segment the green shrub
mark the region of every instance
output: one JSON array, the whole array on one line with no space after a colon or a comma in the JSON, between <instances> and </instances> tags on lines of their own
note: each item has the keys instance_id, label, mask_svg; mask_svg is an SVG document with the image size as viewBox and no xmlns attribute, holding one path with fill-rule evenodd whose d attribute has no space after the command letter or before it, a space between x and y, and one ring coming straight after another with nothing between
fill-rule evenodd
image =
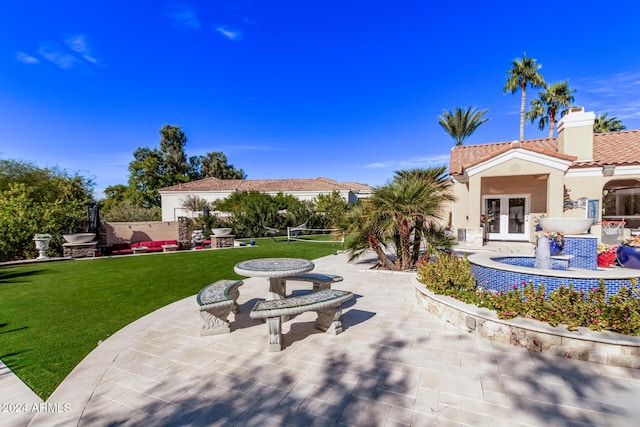
<instances>
[{"instance_id":1,"label":"green shrub","mask_svg":"<svg viewBox=\"0 0 640 427\"><path fill-rule=\"evenodd\" d=\"M617 294L606 298L606 288L604 282L587 292L575 290L572 284L554 289L545 299L545 288L543 284L536 287L531 283L523 283L519 286L515 285L508 292L495 292L476 285L475 279L471 274L468 260L448 254L440 254L433 262L424 257L418 263L418 280L434 293L448 295L467 303L494 310L500 319L508 319L520 316L547 322L554 326L565 324L570 331L578 327L586 327L595 331L608 330L630 335L640 335L640 291L636 280L632 281L631 288L622 287Z\"/></svg>"}]
</instances>

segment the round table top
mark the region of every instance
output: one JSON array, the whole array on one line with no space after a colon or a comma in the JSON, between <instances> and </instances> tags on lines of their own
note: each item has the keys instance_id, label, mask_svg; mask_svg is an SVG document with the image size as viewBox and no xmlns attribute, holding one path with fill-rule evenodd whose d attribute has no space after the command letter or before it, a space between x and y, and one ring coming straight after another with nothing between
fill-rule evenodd
<instances>
[{"instance_id":1,"label":"round table top","mask_svg":"<svg viewBox=\"0 0 640 427\"><path fill-rule=\"evenodd\" d=\"M234 270L237 274L252 277L264 277L275 278L298 274L310 271L315 267L313 262L304 259L290 258L265 258L244 261L235 265Z\"/></svg>"}]
</instances>

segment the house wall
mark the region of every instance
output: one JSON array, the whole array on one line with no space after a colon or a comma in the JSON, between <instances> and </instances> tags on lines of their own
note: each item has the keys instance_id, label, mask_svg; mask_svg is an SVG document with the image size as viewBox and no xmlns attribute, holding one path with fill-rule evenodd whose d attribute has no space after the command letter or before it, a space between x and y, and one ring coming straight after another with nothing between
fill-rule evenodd
<instances>
[{"instance_id":1,"label":"house wall","mask_svg":"<svg viewBox=\"0 0 640 427\"><path fill-rule=\"evenodd\" d=\"M482 205L482 196L488 194L496 195L503 194L514 194L531 193L531 212L545 212L550 216L562 216L564 188L564 171L552 167L518 158L514 158L470 176L468 183L454 182L454 193L457 199L454 207L452 224L454 234L460 228L479 227Z\"/></svg>"},{"instance_id":2,"label":"house wall","mask_svg":"<svg viewBox=\"0 0 640 427\"><path fill-rule=\"evenodd\" d=\"M231 195L234 191L208 191L192 192L171 191L169 192L161 192L161 199L162 221L174 221L181 217L189 217L198 216L198 214L182 208L185 199L189 196L196 196L205 200L210 203L224 199ZM281 193L291 195L301 200L312 200L321 194L330 195L333 191L291 191ZM340 196L353 205L358 199L358 195L348 190L339 191ZM280 192L275 191L265 193L274 196Z\"/></svg>"},{"instance_id":3,"label":"house wall","mask_svg":"<svg viewBox=\"0 0 640 427\"><path fill-rule=\"evenodd\" d=\"M512 177L487 177L482 179L481 189L483 196L492 195L521 194L530 194L530 212L545 212L547 204L546 202L547 194L547 175L520 175Z\"/></svg>"}]
</instances>

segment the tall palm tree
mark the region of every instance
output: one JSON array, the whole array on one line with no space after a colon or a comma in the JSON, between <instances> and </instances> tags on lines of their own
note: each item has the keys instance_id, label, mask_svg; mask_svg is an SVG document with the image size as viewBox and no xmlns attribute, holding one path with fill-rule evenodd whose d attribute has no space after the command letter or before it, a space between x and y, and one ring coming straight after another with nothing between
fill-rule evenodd
<instances>
[{"instance_id":1,"label":"tall palm tree","mask_svg":"<svg viewBox=\"0 0 640 427\"><path fill-rule=\"evenodd\" d=\"M595 119L594 124L594 132L597 133L615 132L625 130L626 126L622 124L621 120L615 117L608 118L608 112L606 112Z\"/></svg>"},{"instance_id":2,"label":"tall palm tree","mask_svg":"<svg viewBox=\"0 0 640 427\"><path fill-rule=\"evenodd\" d=\"M531 88L543 87L545 83L542 75L538 71L542 66L533 58L527 58L525 53L522 58L515 59L512 63L512 67L507 72L507 81L503 91L513 93L519 90L522 92L520 114L520 141L524 141L525 103L526 105L526 88L528 84Z\"/></svg>"},{"instance_id":3,"label":"tall palm tree","mask_svg":"<svg viewBox=\"0 0 640 427\"><path fill-rule=\"evenodd\" d=\"M575 99L573 95L575 89L568 88L568 81L557 83L553 83L551 86L544 84L544 91L539 92L539 97L533 100L530 105L532 109L526 115L527 120L532 123L539 119L538 125L540 130L544 130L547 125L549 126L549 138L553 137L557 121L557 115L564 116L569 110Z\"/></svg>"},{"instance_id":4,"label":"tall palm tree","mask_svg":"<svg viewBox=\"0 0 640 427\"><path fill-rule=\"evenodd\" d=\"M459 107L455 107L453 112L451 111L443 110L442 114L439 118L439 123L443 128L455 141L455 146L461 146L468 137L482 124L490 120L486 118L482 119L483 115L487 113L487 110L478 111L476 107L470 107L465 110Z\"/></svg>"}]
</instances>

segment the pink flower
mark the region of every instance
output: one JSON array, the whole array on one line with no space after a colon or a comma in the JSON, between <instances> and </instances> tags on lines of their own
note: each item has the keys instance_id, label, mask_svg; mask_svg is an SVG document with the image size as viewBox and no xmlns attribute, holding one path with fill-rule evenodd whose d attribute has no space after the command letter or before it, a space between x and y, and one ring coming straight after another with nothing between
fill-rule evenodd
<instances>
[{"instance_id":1,"label":"pink flower","mask_svg":"<svg viewBox=\"0 0 640 427\"><path fill-rule=\"evenodd\" d=\"M518 286L517 285L513 285L513 289L516 290L518 289Z\"/></svg>"},{"instance_id":2,"label":"pink flower","mask_svg":"<svg viewBox=\"0 0 640 427\"><path fill-rule=\"evenodd\" d=\"M597 314L601 313L601 310L600 309L596 309L595 311Z\"/></svg>"}]
</instances>

